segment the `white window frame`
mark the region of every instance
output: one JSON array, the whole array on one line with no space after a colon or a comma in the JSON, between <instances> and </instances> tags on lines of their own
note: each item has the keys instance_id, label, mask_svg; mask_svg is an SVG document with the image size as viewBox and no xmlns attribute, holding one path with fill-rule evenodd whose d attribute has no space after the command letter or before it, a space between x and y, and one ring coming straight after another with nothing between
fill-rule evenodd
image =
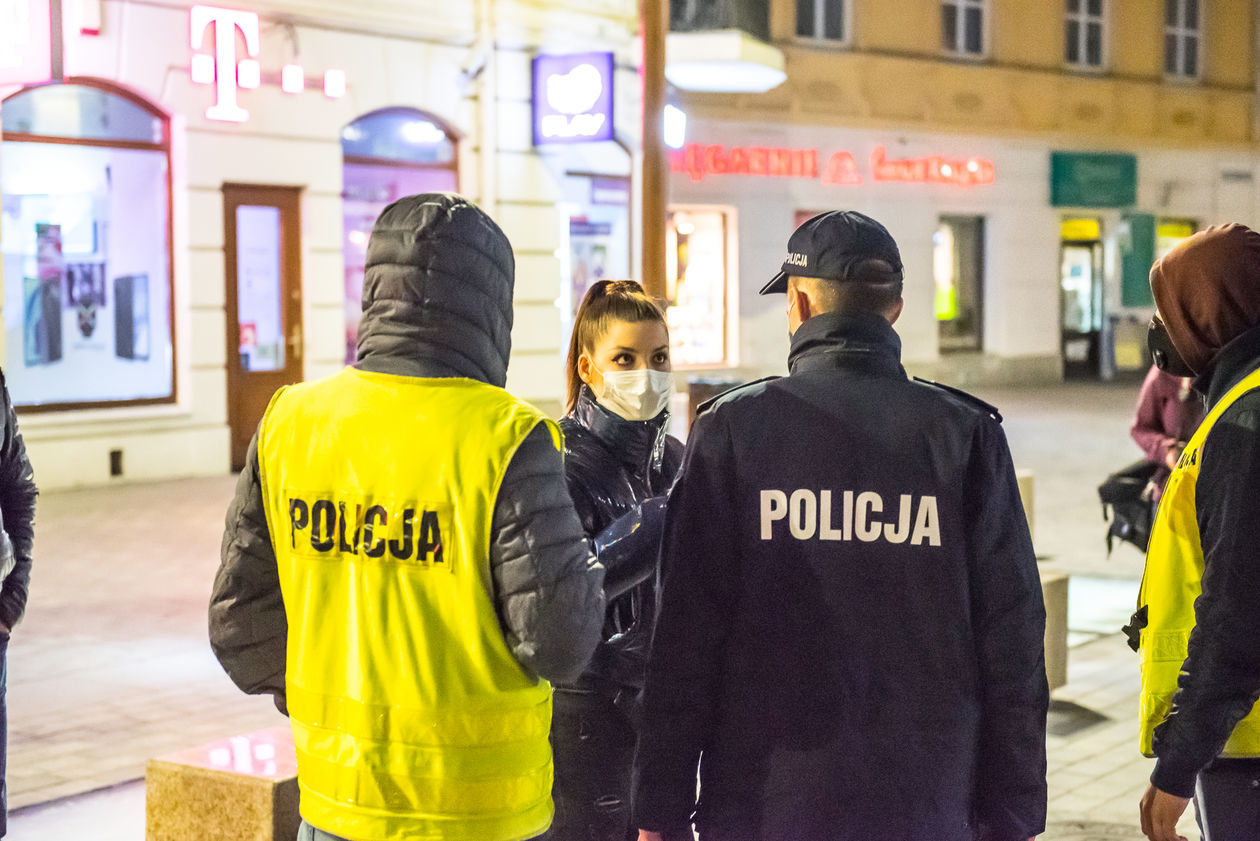
<instances>
[{"instance_id":1,"label":"white window frame","mask_svg":"<svg viewBox=\"0 0 1260 841\"><path fill-rule=\"evenodd\" d=\"M956 41L951 45L943 47L944 52L952 57L974 60L983 60L989 57L989 0L942 0L942 7L954 7ZM981 48L979 52L969 52L965 50L966 34L965 29L966 11L970 9L979 9L981 17Z\"/></svg>"},{"instance_id":2,"label":"white window frame","mask_svg":"<svg viewBox=\"0 0 1260 841\"><path fill-rule=\"evenodd\" d=\"M1178 81L1197 81L1202 77L1204 61L1204 22L1205 4L1198 0L1175 0L1177 11L1177 24L1168 25L1165 8L1164 22L1165 46L1163 52L1165 78ZM1195 73L1185 73L1186 54L1185 45L1191 37L1197 44ZM1176 45L1176 70L1170 74L1167 70L1167 36L1174 36ZM1197 26L1193 28L1186 25L1186 11L1188 3L1194 3L1197 8Z\"/></svg>"},{"instance_id":3,"label":"white window frame","mask_svg":"<svg viewBox=\"0 0 1260 841\"><path fill-rule=\"evenodd\" d=\"M1099 15L1091 15L1088 11L1089 0L1078 0L1078 10L1073 12L1065 5L1065 21L1064 40L1065 46L1064 63L1067 68L1084 72L1105 72L1109 65L1108 39L1109 35L1109 5L1107 0L1100 0L1101 5ZM1098 24L1100 31L1100 52L1098 64L1089 64L1087 56L1088 26L1092 24ZM1074 20L1079 26L1077 42L1079 59L1075 61L1069 60L1066 50L1066 24Z\"/></svg>"},{"instance_id":4,"label":"white window frame","mask_svg":"<svg viewBox=\"0 0 1260 841\"><path fill-rule=\"evenodd\" d=\"M796 39L803 43L816 45L835 46L848 46L852 44L853 22L852 0L812 0L814 8L814 29L813 34L801 34L799 20L795 25ZM840 38L830 38L825 36L827 7L839 2L843 19L842 34Z\"/></svg>"}]
</instances>

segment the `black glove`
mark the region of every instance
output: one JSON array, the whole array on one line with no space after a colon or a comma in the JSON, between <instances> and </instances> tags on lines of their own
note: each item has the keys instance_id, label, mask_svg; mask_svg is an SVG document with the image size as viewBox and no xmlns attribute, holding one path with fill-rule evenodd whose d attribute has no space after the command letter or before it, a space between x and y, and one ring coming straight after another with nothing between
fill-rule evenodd
<instances>
[{"instance_id":1,"label":"black glove","mask_svg":"<svg viewBox=\"0 0 1260 841\"><path fill-rule=\"evenodd\" d=\"M606 600L610 602L647 579L655 572L663 529L666 496L658 496L641 501L597 535L594 541L597 558L605 568L604 589Z\"/></svg>"}]
</instances>

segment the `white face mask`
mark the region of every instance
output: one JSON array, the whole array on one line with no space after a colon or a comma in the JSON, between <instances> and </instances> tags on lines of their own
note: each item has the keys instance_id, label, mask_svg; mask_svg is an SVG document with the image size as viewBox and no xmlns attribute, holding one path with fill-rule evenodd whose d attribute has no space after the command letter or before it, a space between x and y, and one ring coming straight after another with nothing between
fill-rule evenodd
<instances>
[{"instance_id":1,"label":"white face mask","mask_svg":"<svg viewBox=\"0 0 1260 841\"><path fill-rule=\"evenodd\" d=\"M601 372L592 363L592 368L603 376L602 392L596 392L598 402L608 409L626 420L641 421L654 418L667 407L673 391L673 379L671 373L652 369L641 369L621 371Z\"/></svg>"}]
</instances>

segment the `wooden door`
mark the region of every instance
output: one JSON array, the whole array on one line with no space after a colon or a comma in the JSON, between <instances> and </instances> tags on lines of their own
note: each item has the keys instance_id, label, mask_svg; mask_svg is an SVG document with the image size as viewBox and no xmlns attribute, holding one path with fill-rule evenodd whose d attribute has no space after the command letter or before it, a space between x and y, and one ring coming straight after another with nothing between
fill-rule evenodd
<instances>
[{"instance_id":1,"label":"wooden door","mask_svg":"<svg viewBox=\"0 0 1260 841\"><path fill-rule=\"evenodd\" d=\"M231 433L231 463L234 471L244 466L248 445L274 392L280 387L303 379L303 342L300 251L300 188L236 184L226 184L223 189L225 216L226 327L228 416Z\"/></svg>"}]
</instances>

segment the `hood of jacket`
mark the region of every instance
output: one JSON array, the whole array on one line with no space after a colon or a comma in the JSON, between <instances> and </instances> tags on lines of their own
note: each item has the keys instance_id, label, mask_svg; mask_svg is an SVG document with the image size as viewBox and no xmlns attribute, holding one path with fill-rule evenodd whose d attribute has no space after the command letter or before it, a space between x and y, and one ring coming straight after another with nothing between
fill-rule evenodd
<instances>
[{"instance_id":1,"label":"hood of jacket","mask_svg":"<svg viewBox=\"0 0 1260 841\"><path fill-rule=\"evenodd\" d=\"M499 227L484 212L463 197L450 193L426 193L403 198L386 207L376 222L368 242L357 350L357 367L376 372L416 376L466 377L501 387L505 386L513 320L514 256L509 242Z\"/></svg>"},{"instance_id":2,"label":"hood of jacket","mask_svg":"<svg viewBox=\"0 0 1260 841\"><path fill-rule=\"evenodd\" d=\"M1174 346L1192 370L1201 375L1207 371L1225 346L1250 329L1260 325L1260 234L1240 224L1211 227L1188 238L1155 264L1151 271L1150 281L1157 308Z\"/></svg>"}]
</instances>

